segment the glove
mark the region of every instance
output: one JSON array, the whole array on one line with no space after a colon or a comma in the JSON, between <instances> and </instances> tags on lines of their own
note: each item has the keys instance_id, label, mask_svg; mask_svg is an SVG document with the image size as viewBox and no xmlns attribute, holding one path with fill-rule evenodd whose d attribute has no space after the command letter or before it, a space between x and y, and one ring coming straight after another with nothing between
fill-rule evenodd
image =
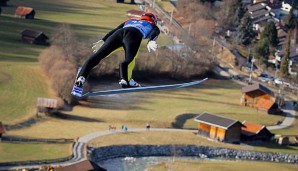
<instances>
[{"instance_id":1,"label":"glove","mask_svg":"<svg viewBox=\"0 0 298 171\"><path fill-rule=\"evenodd\" d=\"M154 51L156 51L158 45L157 45L156 41L151 40L151 41L148 42L147 47L148 51L151 52L151 50Z\"/></svg>"},{"instance_id":2,"label":"glove","mask_svg":"<svg viewBox=\"0 0 298 171\"><path fill-rule=\"evenodd\" d=\"M94 53L96 53L99 49L104 43L104 41L102 40L100 40L94 43L93 44L92 48Z\"/></svg>"}]
</instances>

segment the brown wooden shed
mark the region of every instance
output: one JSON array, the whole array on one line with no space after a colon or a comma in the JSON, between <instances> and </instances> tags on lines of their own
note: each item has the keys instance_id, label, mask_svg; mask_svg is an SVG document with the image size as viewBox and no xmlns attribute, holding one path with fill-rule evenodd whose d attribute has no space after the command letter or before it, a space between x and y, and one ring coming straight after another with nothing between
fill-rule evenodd
<instances>
[{"instance_id":1,"label":"brown wooden shed","mask_svg":"<svg viewBox=\"0 0 298 171\"><path fill-rule=\"evenodd\" d=\"M43 45L47 45L49 44L48 41L49 38L42 32L28 29L26 29L22 31L21 34L22 41L26 43L33 44Z\"/></svg>"},{"instance_id":2,"label":"brown wooden shed","mask_svg":"<svg viewBox=\"0 0 298 171\"><path fill-rule=\"evenodd\" d=\"M266 126L253 123L245 121L242 122L242 124L246 127L242 127L241 130L241 140L244 141L263 141L263 142L272 140L274 138L274 134L271 133L266 127Z\"/></svg>"},{"instance_id":3,"label":"brown wooden shed","mask_svg":"<svg viewBox=\"0 0 298 171\"><path fill-rule=\"evenodd\" d=\"M249 85L242 88L242 96L240 102L240 104L248 107L256 108L261 111L263 111L267 113L277 113L280 111L277 104L275 102L274 92L273 92L264 86L260 84L252 84L254 85Z\"/></svg>"},{"instance_id":4,"label":"brown wooden shed","mask_svg":"<svg viewBox=\"0 0 298 171\"><path fill-rule=\"evenodd\" d=\"M18 7L17 8L15 14L16 16L23 17L27 19L34 19L35 14L35 10L34 9L29 7L20 6Z\"/></svg>"},{"instance_id":5,"label":"brown wooden shed","mask_svg":"<svg viewBox=\"0 0 298 171\"><path fill-rule=\"evenodd\" d=\"M4 124L3 126L2 122L0 122L0 138L2 138L2 135L6 132L5 129Z\"/></svg>"},{"instance_id":6,"label":"brown wooden shed","mask_svg":"<svg viewBox=\"0 0 298 171\"><path fill-rule=\"evenodd\" d=\"M231 119L216 115L205 112L196 117L194 121L198 122L198 134L216 140L229 143L239 143L240 141L241 131L241 127L245 126L240 122L236 120Z\"/></svg>"}]
</instances>

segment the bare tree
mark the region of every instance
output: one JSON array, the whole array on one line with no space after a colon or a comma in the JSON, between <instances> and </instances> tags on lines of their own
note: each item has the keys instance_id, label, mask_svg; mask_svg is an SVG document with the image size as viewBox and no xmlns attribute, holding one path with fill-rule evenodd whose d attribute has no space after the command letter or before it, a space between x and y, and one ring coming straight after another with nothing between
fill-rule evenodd
<instances>
[{"instance_id":1,"label":"bare tree","mask_svg":"<svg viewBox=\"0 0 298 171\"><path fill-rule=\"evenodd\" d=\"M53 89L56 91L57 95L61 98L67 103L72 103L78 101L71 96L71 91L78 68L80 62L82 61L83 57L87 56L87 48L82 44L78 42L76 38L74 33L68 25L63 24L57 28L52 38L52 45L41 53L39 57L39 61L42 68L47 75L51 81Z\"/></svg>"}]
</instances>

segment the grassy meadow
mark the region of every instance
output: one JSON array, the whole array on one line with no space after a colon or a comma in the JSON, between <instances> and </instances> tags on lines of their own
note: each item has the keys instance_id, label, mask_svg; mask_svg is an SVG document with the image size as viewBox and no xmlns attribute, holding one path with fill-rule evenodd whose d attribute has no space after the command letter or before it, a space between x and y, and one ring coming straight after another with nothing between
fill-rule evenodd
<instances>
[{"instance_id":1,"label":"grassy meadow","mask_svg":"<svg viewBox=\"0 0 298 171\"><path fill-rule=\"evenodd\" d=\"M211 141L205 138L198 136L192 132L162 132L156 131L136 132L130 131L132 132L126 132L108 135L103 137L99 137L90 141L89 146L97 148L97 147L101 147L115 145L120 145L124 144L127 145L131 144L138 145L164 145L169 144L176 145L185 144L201 146L205 146L225 148L229 148L233 149L266 152L294 153L297 153L298 147L296 146L283 146L275 145L271 144L271 146L253 146L237 145L221 143L215 141ZM178 137L184 137L182 138L176 138Z\"/></svg>"},{"instance_id":2,"label":"grassy meadow","mask_svg":"<svg viewBox=\"0 0 298 171\"><path fill-rule=\"evenodd\" d=\"M246 120L263 124L271 125L284 118L276 115L269 115L258 113L255 109L245 108L239 105L239 98L241 94L239 90L240 86L235 83L228 81L210 79L206 82L190 88L164 91L158 91L107 96L91 98L86 102L82 101L80 105L74 106L71 111L61 111L63 118L58 116L54 117L50 117L46 120L36 124L30 127L19 130L12 130L7 134L14 135L45 138L47 137L56 138L74 138L88 133L107 129L109 124L113 124L119 127L124 124L131 128L139 128L145 127L146 123L150 122L153 127L173 127L173 125L178 125L175 127L188 128L197 128L197 123L193 121L194 117L205 111L242 121ZM46 130L52 130L45 135L44 133Z\"/></svg>"},{"instance_id":3,"label":"grassy meadow","mask_svg":"<svg viewBox=\"0 0 298 171\"><path fill-rule=\"evenodd\" d=\"M0 147L1 154L0 157L0 162L20 161L33 160L34 160L57 159L57 153L59 157L67 157L72 154L71 153L71 147L73 147L69 144L58 144L60 145L52 144L46 144L26 143L9 143L1 142Z\"/></svg>"},{"instance_id":4,"label":"grassy meadow","mask_svg":"<svg viewBox=\"0 0 298 171\"><path fill-rule=\"evenodd\" d=\"M44 74L38 64L38 56L45 46L22 44L20 33L25 28L35 29L43 32L50 37L53 32L60 23L69 23L77 35L79 40L90 46L90 54L93 42L126 19L126 11L138 8L134 5L118 4L111 0L89 0L83 1L75 0L71 1L63 0L42 1L36 0L10 0L7 7L2 7L0 18L0 120L5 124L15 124L35 116L35 105L37 97L57 98L51 87L51 83ZM79 105L68 108L53 116L44 116L43 120L27 128L8 131L5 135L41 138L73 138L97 131L107 130L109 124L115 124L119 129L123 123L130 128L143 128L149 121L152 127L167 127L196 128L197 123L193 121L194 117L203 112L208 112L243 121L245 120L261 124L272 125L284 118L281 116L269 115L258 113L255 109L245 108L239 105L241 93L239 85L227 80L211 79L204 83L193 87L176 90L136 93L91 98L86 101L81 101ZM70 155L70 145L13 144L5 143L0 143L0 162L14 160L29 160L62 157ZM14 17L15 8L20 5L33 7L36 11L35 20L27 20ZM114 84L99 82L95 88L108 88L117 86L117 79ZM165 45L172 41L163 34L158 41L160 46ZM180 135L181 139L185 139L184 144L192 144L194 139L189 135ZM125 144L126 134L116 141ZM154 84L166 84L164 80L155 80ZM166 83L179 83L179 81L167 80ZM138 135L141 139L148 140L148 137ZM27 151L25 155L16 155L23 151ZM174 139L175 135L170 135L169 140ZM153 84L152 82L144 82L145 85ZM143 46L141 50L145 51L147 47ZM163 136L159 133L151 136ZM290 127L289 132L296 131ZM153 143L159 140L155 137ZM288 133L281 130L279 133ZM50 150L46 149L48 145ZM171 141L163 141L166 143Z\"/></svg>"},{"instance_id":5,"label":"grassy meadow","mask_svg":"<svg viewBox=\"0 0 298 171\"><path fill-rule=\"evenodd\" d=\"M194 161L188 160L175 160L171 162L163 162L159 164L150 167L145 170L150 171L170 171L168 170L175 171L202 171L200 170L207 171L233 171L237 170L238 171L256 170L260 170L281 171L279 170L286 171L293 171L297 170L297 165L280 164L276 163L264 162L258 162L242 161L238 161L222 160L224 161L212 160Z\"/></svg>"}]
</instances>

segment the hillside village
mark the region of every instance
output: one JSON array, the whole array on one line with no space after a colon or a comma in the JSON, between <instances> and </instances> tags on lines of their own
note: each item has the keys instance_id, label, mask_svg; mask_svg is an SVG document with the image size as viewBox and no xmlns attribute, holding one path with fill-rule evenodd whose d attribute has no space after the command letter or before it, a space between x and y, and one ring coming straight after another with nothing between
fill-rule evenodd
<instances>
[{"instance_id":1,"label":"hillside village","mask_svg":"<svg viewBox=\"0 0 298 171\"><path fill-rule=\"evenodd\" d=\"M297 4L293 6L294 2L290 0L280 1L276 0L260 1L255 0L252 4L248 4L247 8L249 13L250 13L253 20L253 28L257 33L259 38L262 31L263 31L265 26L269 21L274 21L278 34L279 43L277 47L276 51L273 56L268 59L268 61L278 67L280 66L286 50L286 39L289 30L286 28L285 24L282 20L283 16L289 15L290 11L292 10L294 16L297 17L298 15L298 8ZM290 49L289 64L289 74L293 75L297 75L297 65L298 49L297 43L294 42Z\"/></svg>"},{"instance_id":2,"label":"hillside village","mask_svg":"<svg viewBox=\"0 0 298 171\"><path fill-rule=\"evenodd\" d=\"M288 45L288 37L290 30L286 25L283 19L292 13L294 18L298 19L298 3L292 0L248 0L242 0L242 4L251 18L253 30L256 36L255 43L262 38L262 33L269 22L274 22L277 31L278 43L273 53L268 56L268 66L273 66L273 72L260 67L255 61L254 56L248 53L246 57L238 48L230 48L233 44L231 40L236 39L237 35L237 28L224 30L226 29L218 25L214 30L214 38L211 44L212 51L209 55L212 57L215 47L219 55L221 49L226 49L233 58L235 49L240 56L249 62L239 67L234 62L232 67L223 62L220 59L215 63L214 68L221 68L218 70L214 69L213 73L218 74L216 77L224 80L231 80L241 85L239 100L238 106L255 111L258 115L279 116L286 120L280 120L272 125L264 125L245 120L240 120L231 118L207 111L197 114L191 119L195 128L189 131L194 131L196 135L209 141L221 144L245 144L249 145L270 144L289 147L298 145L298 134L288 135L277 134L270 132L284 127L288 127L295 123L295 111L298 107L297 102L298 82L297 84L298 68L298 42L296 37L291 39L290 48ZM170 37L179 45L187 45L182 37L172 34L182 29L190 31L191 25L187 22L177 13L168 12L153 1L147 0L139 4L137 0L129 2L117 0L117 3L137 3L139 9L128 10L126 13L127 18L138 18L142 13L142 9L153 11L159 13L160 19L158 23L164 34ZM93 170L104 170L87 158L93 155L100 158L101 156L94 149L98 147L86 143L83 135L82 137L78 137L74 140L67 138L63 139L63 143L72 142L74 153L69 157L54 161L56 163L69 161L72 165L64 167L53 167L41 168L45 170L73 170L79 167L84 167ZM36 30L28 28L24 28L19 37L22 43L35 45L50 46L49 36L41 30ZM58 103L56 99L50 98L39 98L37 104L37 117L42 116L44 112L48 115L59 111ZM4 142L37 141L33 138L17 137L17 140L12 138L8 132L15 129L13 125L9 125L2 122L0 117L0 140ZM18 6L15 11L15 16L24 19L34 20L38 14L38 10L30 7ZM13 166L21 165L34 165L39 163L33 161L28 164L24 162L0 162L0 168L6 164ZM280 72L284 57L288 55L287 71L288 75L283 77ZM296 151L293 155L288 155L287 162L297 164L298 160ZM116 130L116 125L115 129L109 130L106 135L117 133L124 133L128 130ZM0 4L2 8L9 4L9 0L0 0ZM52 160L45 160L41 162L45 162L48 167ZM222 1L214 1L215 5L221 5ZM170 2L175 6L179 0ZM176 21L177 23L175 32L173 26ZM249 46L242 45L244 49ZM197 53L192 48L192 53ZM217 45L215 46L215 40L217 40ZM221 58L218 54L216 58ZM245 72L243 68L248 68ZM62 140L52 140L57 142ZM45 140L36 140L42 142ZM148 131L148 128L143 131ZM110 152L117 153L111 150ZM90 136L86 134L85 137ZM284 156L277 156L281 158Z\"/></svg>"}]
</instances>

